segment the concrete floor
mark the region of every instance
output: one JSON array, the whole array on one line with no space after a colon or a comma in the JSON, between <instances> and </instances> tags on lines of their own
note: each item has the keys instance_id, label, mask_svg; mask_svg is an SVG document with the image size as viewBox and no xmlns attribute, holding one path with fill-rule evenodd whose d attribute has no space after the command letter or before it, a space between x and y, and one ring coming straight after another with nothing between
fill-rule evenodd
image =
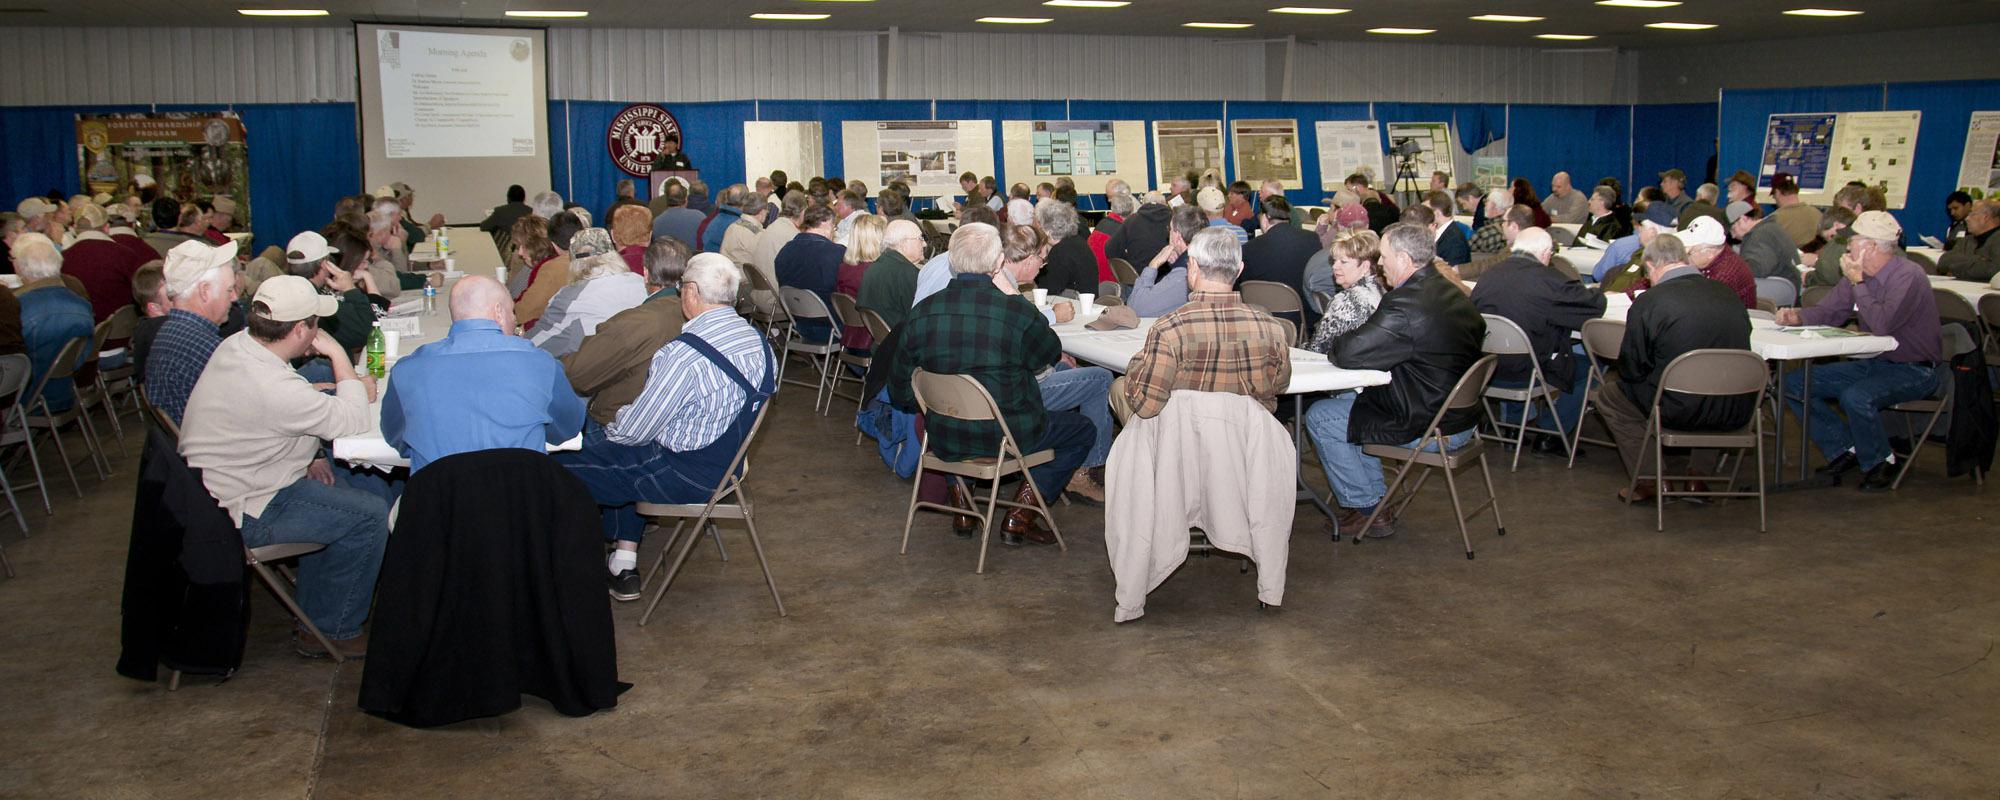
<instances>
[{"instance_id":1,"label":"concrete floor","mask_svg":"<svg viewBox=\"0 0 2000 800\"><path fill-rule=\"evenodd\" d=\"M1439 486L1405 520L1399 537L1358 547L1328 542L1317 516L1298 516L1285 608L1261 612L1235 560L1195 558L1152 595L1145 619L1114 627L1100 511L1060 509L1072 551L996 549L985 576L972 575L975 544L950 537L944 516L923 515L908 557L895 554L907 493L835 417L810 416L802 392L786 391L756 455L752 487L791 617L777 618L740 533L725 565L704 545L652 626L637 628L638 604L618 605L621 677L636 685L612 712L564 719L536 700L512 715L425 732L363 715L354 705L362 670L291 656L282 609L260 592L245 667L225 684L195 679L175 693L115 676L119 594L138 436L112 481L59 497L57 518L30 511L33 539L0 532L21 577L0 582L0 797L1008 797L1994 797L2000 788L2000 553L1990 489L1943 477L1942 458L1930 457L1896 497L1833 489L1774 497L1769 534L1756 532L1754 504L1670 508L1667 533L1653 532L1651 511L1616 506L1609 497L1623 480L1612 453L1595 450L1573 471L1539 457L1498 478L1510 536L1476 531L1477 561L1464 559Z\"/></svg>"}]
</instances>

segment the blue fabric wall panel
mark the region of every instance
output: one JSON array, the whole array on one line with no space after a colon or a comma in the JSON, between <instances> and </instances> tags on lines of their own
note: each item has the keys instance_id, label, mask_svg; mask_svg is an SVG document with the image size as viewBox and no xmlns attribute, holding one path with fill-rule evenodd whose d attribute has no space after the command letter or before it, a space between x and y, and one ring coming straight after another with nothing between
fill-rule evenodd
<instances>
[{"instance_id":1,"label":"blue fabric wall panel","mask_svg":"<svg viewBox=\"0 0 2000 800\"><path fill-rule=\"evenodd\" d=\"M584 101L553 101L550 105L550 143L552 184L557 192L590 210L598 224L615 196L616 182L630 178L644 186L646 179L626 174L612 163L605 145L610 123L627 103ZM711 194L744 178L742 122L752 119L753 103L746 101L663 105L682 126L684 151L709 185Z\"/></svg>"},{"instance_id":2,"label":"blue fabric wall panel","mask_svg":"<svg viewBox=\"0 0 2000 800\"><path fill-rule=\"evenodd\" d=\"M1917 233L1941 237L1950 224L1944 208L1944 197L1959 187L1958 176L1971 112L2000 110L2000 81L1956 81L1946 82L1890 85L1886 110L1917 110L1923 112L1906 208L1894 212L1914 240Z\"/></svg>"},{"instance_id":3,"label":"blue fabric wall panel","mask_svg":"<svg viewBox=\"0 0 2000 800\"><path fill-rule=\"evenodd\" d=\"M4 190L5 210L12 211L18 201L31 195L42 195L54 188L65 196L76 193L81 185L78 169L75 118L76 113L133 113L149 110L144 106L57 106L53 107L0 107L0 143L5 143L6 167L0 171L0 190Z\"/></svg>"},{"instance_id":4,"label":"blue fabric wall panel","mask_svg":"<svg viewBox=\"0 0 2000 800\"><path fill-rule=\"evenodd\" d=\"M1708 157L1716 151L1718 105L1714 103L1640 105L1633 108L1631 127L1632 149L1629 175L1615 172L1624 184L1628 203L1636 194L1637 188L1656 183L1658 173L1673 168L1681 169L1692 177L1703 175ZM1723 162L1718 165L1718 182L1725 180L1733 170ZM1576 176L1579 186L1584 185L1584 176Z\"/></svg>"},{"instance_id":5,"label":"blue fabric wall panel","mask_svg":"<svg viewBox=\"0 0 2000 800\"><path fill-rule=\"evenodd\" d=\"M1631 134L1631 111L1629 106L1561 106L1517 105L1512 107L1507 139L1509 175L1528 178L1540 197L1549 195L1549 180L1557 171L1567 171L1578 188L1586 191L1602 177L1613 176L1623 180L1629 169Z\"/></svg>"},{"instance_id":6,"label":"blue fabric wall panel","mask_svg":"<svg viewBox=\"0 0 2000 800\"><path fill-rule=\"evenodd\" d=\"M1723 178L1739 169L1756 174L1760 167L1763 141L1769 115L1784 113L1882 111L1883 89L1881 83L1859 86L1771 89L1725 90L1721 97L1719 118L1720 148L1717 177ZM1648 175L1634 175L1640 185L1649 184Z\"/></svg>"}]
</instances>

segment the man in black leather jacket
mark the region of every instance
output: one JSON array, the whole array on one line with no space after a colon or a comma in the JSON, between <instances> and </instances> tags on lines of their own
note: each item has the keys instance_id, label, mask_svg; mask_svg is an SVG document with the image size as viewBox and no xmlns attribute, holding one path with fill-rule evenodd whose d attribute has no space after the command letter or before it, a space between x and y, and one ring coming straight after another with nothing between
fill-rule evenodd
<instances>
[{"instance_id":1,"label":"man in black leather jacket","mask_svg":"<svg viewBox=\"0 0 2000 800\"><path fill-rule=\"evenodd\" d=\"M1392 289L1363 326L1335 339L1328 357L1341 368L1389 371L1392 383L1359 393L1345 392L1317 402L1307 410L1306 422L1332 487L1345 509L1340 526L1357 530L1387 493L1381 463L1363 452L1362 444L1414 445L1462 375L1480 358L1486 324L1466 295L1431 266L1434 255L1433 234L1421 226L1398 223L1383 234L1380 263ZM1469 442L1481 412L1476 408L1446 416L1447 447L1458 448ZM1377 539L1394 534L1393 521L1385 513L1362 535Z\"/></svg>"}]
</instances>

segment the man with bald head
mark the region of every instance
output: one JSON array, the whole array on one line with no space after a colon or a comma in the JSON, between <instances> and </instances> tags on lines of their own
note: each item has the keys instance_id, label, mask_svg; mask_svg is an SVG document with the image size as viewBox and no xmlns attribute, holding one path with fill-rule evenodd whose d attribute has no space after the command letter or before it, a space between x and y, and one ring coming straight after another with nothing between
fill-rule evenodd
<instances>
[{"instance_id":1,"label":"man with bald head","mask_svg":"<svg viewBox=\"0 0 2000 800\"><path fill-rule=\"evenodd\" d=\"M453 322L445 339L419 347L398 362L381 406L381 430L386 441L410 459L413 474L435 460L454 454L500 448L544 450L546 444L562 443L582 432L586 404L572 391L560 362L515 334L513 302L504 286L487 276L467 276L450 290L449 305Z\"/></svg>"},{"instance_id":2,"label":"man with bald head","mask_svg":"<svg viewBox=\"0 0 2000 800\"><path fill-rule=\"evenodd\" d=\"M1551 179L1549 194L1542 201L1543 208L1554 223L1579 224L1585 221L1588 213L1588 198L1573 188L1570 176L1565 172L1557 172Z\"/></svg>"}]
</instances>

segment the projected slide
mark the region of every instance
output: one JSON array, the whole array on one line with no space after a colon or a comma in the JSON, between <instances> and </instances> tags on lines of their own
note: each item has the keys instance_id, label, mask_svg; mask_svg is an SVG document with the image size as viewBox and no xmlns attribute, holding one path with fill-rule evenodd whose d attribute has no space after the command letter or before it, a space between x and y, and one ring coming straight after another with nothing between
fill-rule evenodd
<instances>
[{"instance_id":1,"label":"projected slide","mask_svg":"<svg viewBox=\"0 0 2000 800\"><path fill-rule=\"evenodd\" d=\"M527 36L506 37L412 30L376 30L381 81L385 155L390 158L533 156L536 150L532 39Z\"/></svg>"}]
</instances>

